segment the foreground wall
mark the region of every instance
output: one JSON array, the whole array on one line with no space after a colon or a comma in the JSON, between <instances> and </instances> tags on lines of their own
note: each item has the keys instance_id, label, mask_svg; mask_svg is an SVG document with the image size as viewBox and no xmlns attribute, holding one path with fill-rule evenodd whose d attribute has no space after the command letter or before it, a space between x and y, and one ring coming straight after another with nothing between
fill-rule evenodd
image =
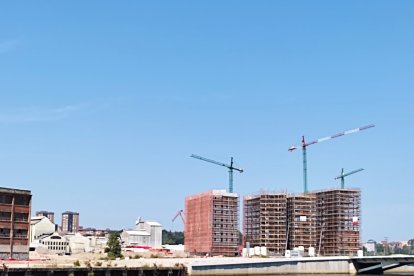
<instances>
[{"instance_id":1,"label":"foreground wall","mask_svg":"<svg viewBox=\"0 0 414 276\"><path fill-rule=\"evenodd\" d=\"M332 257L328 258L322 258L290 259L281 259L265 260L261 259L257 260L249 260L237 263L227 264L194 264L188 267L188 273L191 275L201 276L202 275L266 275L289 274L356 274L356 271L352 263L348 257Z\"/></svg>"}]
</instances>

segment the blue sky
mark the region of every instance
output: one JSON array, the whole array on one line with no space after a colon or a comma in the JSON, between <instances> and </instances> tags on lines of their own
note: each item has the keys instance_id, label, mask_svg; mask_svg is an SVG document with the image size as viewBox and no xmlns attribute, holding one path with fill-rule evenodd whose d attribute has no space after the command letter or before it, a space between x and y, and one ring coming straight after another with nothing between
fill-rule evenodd
<instances>
[{"instance_id":1,"label":"blue sky","mask_svg":"<svg viewBox=\"0 0 414 276\"><path fill-rule=\"evenodd\" d=\"M346 186L362 188L362 239L406 240L414 237L412 215L414 208L412 178L413 132L414 40L414 3L410 1L124 1L33 1L21 2L13 1L0 3L0 186L30 189L33 194L33 211L43 209L54 211L57 216L65 210L79 211L82 226L118 229L132 227L137 217L160 221L166 229L182 230L182 221L170 222L176 212L184 207L185 196L213 189L227 189L227 169L188 157L193 153L227 163L232 155L237 165L245 170L244 174L234 173L234 190L242 196L265 191L285 191L298 194L303 189L301 151L289 153L286 148L299 143L302 135L311 140L372 123L375 128L308 147L308 178L310 191L340 186L334 179L343 167L347 171L362 167L366 170L346 178Z\"/></svg>"}]
</instances>

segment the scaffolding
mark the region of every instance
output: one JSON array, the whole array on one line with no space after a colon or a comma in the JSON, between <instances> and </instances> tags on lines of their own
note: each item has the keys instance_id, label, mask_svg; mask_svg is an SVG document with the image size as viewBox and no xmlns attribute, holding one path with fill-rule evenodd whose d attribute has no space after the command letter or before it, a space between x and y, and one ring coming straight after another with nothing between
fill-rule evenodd
<instances>
[{"instance_id":1,"label":"scaffolding","mask_svg":"<svg viewBox=\"0 0 414 276\"><path fill-rule=\"evenodd\" d=\"M238 198L237 194L229 193L224 190L214 190L207 192L192 196L186 197L185 204L185 247L186 251L194 255L204 255L215 256L219 255L228 256L237 256L239 253L239 242L238 219L239 210L238 207Z\"/></svg>"},{"instance_id":2,"label":"scaffolding","mask_svg":"<svg viewBox=\"0 0 414 276\"><path fill-rule=\"evenodd\" d=\"M329 256L346 255L350 256L355 255L360 248L360 209L361 193L359 189L330 189L316 192L316 209L317 217L316 221L317 241L317 251L319 255Z\"/></svg>"},{"instance_id":3,"label":"scaffolding","mask_svg":"<svg viewBox=\"0 0 414 276\"><path fill-rule=\"evenodd\" d=\"M251 247L260 246L266 247L269 255L283 255L286 248L286 237L287 231L286 227L287 217L287 193L260 193L262 194L251 196L245 196L243 200L244 204L243 228L244 238L244 245L249 243Z\"/></svg>"},{"instance_id":4,"label":"scaffolding","mask_svg":"<svg viewBox=\"0 0 414 276\"><path fill-rule=\"evenodd\" d=\"M307 194L292 195L288 196L287 201L288 219L287 228L288 236L287 245L287 249L293 249L302 246L305 248L314 247L316 246L316 197L314 193L305 193Z\"/></svg>"},{"instance_id":5,"label":"scaffolding","mask_svg":"<svg viewBox=\"0 0 414 276\"><path fill-rule=\"evenodd\" d=\"M284 193L262 193L258 195L246 196L243 199L243 245L245 246L249 243L250 247L265 246L270 255L283 255L287 249L294 249L302 246L305 250L313 247L318 255L325 256L336 256L341 255L350 256L355 255L360 248L360 202L361 198L359 189L330 189L321 191L296 195L288 195Z\"/></svg>"}]
</instances>

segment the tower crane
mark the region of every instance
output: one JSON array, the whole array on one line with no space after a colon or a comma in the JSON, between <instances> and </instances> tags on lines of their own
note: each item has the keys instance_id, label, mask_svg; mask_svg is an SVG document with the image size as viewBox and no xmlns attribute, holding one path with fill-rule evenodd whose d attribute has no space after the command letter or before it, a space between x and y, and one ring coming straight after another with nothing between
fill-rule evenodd
<instances>
[{"instance_id":1,"label":"tower crane","mask_svg":"<svg viewBox=\"0 0 414 276\"><path fill-rule=\"evenodd\" d=\"M209 159L196 155L193 154L189 157L191 157L208 162L221 166L223 166L229 169L229 187L228 191L231 193L233 193L233 170L239 171L241 174L243 171L243 169L233 167L233 157L231 157L230 164L230 165L219 162Z\"/></svg>"},{"instance_id":2,"label":"tower crane","mask_svg":"<svg viewBox=\"0 0 414 276\"><path fill-rule=\"evenodd\" d=\"M292 146L288 148L288 151L292 152L300 147L302 147L303 155L303 175L304 189L304 193L308 193L307 180L307 157L306 150L308 146L322 142L332 139L340 137L345 135L354 133L368 129L373 127L376 126L372 124L354 129L353 129L342 132L326 137L315 140L311 142L305 142L305 138L306 137L302 136L301 146Z\"/></svg>"},{"instance_id":3,"label":"tower crane","mask_svg":"<svg viewBox=\"0 0 414 276\"><path fill-rule=\"evenodd\" d=\"M184 225L185 225L185 221L182 214L183 212L183 210L179 210L173 218L172 221L173 223L179 215L180 216L182 220L183 224Z\"/></svg>"},{"instance_id":4,"label":"tower crane","mask_svg":"<svg viewBox=\"0 0 414 276\"><path fill-rule=\"evenodd\" d=\"M364 170L363 168L362 168L355 170L352 171L344 174L344 170L342 167L341 175L338 176L334 178L335 180L340 179L341 179L341 189L344 189L345 183L345 179L344 181L345 177L346 177L353 174Z\"/></svg>"}]
</instances>

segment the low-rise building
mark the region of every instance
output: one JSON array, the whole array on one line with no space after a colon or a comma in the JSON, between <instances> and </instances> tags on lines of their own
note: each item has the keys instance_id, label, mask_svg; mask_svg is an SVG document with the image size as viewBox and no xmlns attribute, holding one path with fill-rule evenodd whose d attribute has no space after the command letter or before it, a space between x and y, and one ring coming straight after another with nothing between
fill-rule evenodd
<instances>
[{"instance_id":1,"label":"low-rise building","mask_svg":"<svg viewBox=\"0 0 414 276\"><path fill-rule=\"evenodd\" d=\"M150 241L150 235L147 231L143 230L124 230L121 234L122 245L125 247L132 246L150 246L149 243L150 245L149 239Z\"/></svg>"},{"instance_id":2,"label":"low-rise building","mask_svg":"<svg viewBox=\"0 0 414 276\"><path fill-rule=\"evenodd\" d=\"M33 241L38 240L51 235L55 232L56 228L55 224L47 217L43 216L37 216L31 218L30 227L30 242L35 242Z\"/></svg>"},{"instance_id":3,"label":"low-rise building","mask_svg":"<svg viewBox=\"0 0 414 276\"><path fill-rule=\"evenodd\" d=\"M49 254L54 254L63 255L69 252L69 244L68 240L64 237L55 232L52 235L42 239L40 243L46 246L48 250Z\"/></svg>"},{"instance_id":4,"label":"low-rise building","mask_svg":"<svg viewBox=\"0 0 414 276\"><path fill-rule=\"evenodd\" d=\"M94 237L86 237L80 234L81 233L77 233L73 235L67 235L64 237L68 240L69 244L69 253L72 254L77 254L87 252L92 252L96 246L96 238Z\"/></svg>"},{"instance_id":5,"label":"low-rise building","mask_svg":"<svg viewBox=\"0 0 414 276\"><path fill-rule=\"evenodd\" d=\"M124 230L121 234L121 239L123 247L134 246L146 246L154 248L161 248L162 244L162 229L161 225L157 222L153 221L143 221L140 219L137 220L135 229L129 230Z\"/></svg>"},{"instance_id":6,"label":"low-rise building","mask_svg":"<svg viewBox=\"0 0 414 276\"><path fill-rule=\"evenodd\" d=\"M111 231L110 229L98 229L90 227L85 227L79 226L78 233L79 233L83 236L98 236L103 237Z\"/></svg>"}]
</instances>

